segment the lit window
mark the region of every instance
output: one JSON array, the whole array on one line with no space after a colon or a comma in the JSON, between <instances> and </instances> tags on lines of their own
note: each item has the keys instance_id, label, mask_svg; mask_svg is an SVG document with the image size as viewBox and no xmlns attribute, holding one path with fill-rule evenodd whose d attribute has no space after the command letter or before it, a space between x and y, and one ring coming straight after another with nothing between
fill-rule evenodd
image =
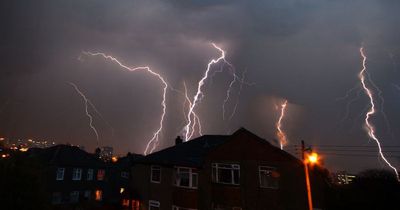
<instances>
[{"instance_id":1,"label":"lit window","mask_svg":"<svg viewBox=\"0 0 400 210\"><path fill-rule=\"evenodd\" d=\"M240 175L240 165L238 164L227 164L217 163L213 163L212 166L212 178L213 182L218 183L226 184L239 185Z\"/></svg>"},{"instance_id":2,"label":"lit window","mask_svg":"<svg viewBox=\"0 0 400 210\"><path fill-rule=\"evenodd\" d=\"M52 204L60 204L62 200L62 194L59 192L54 192L52 195Z\"/></svg>"},{"instance_id":3,"label":"lit window","mask_svg":"<svg viewBox=\"0 0 400 210\"><path fill-rule=\"evenodd\" d=\"M198 182L198 173L195 172L195 169L191 168L175 167L174 176L175 177L174 182L175 186L185 187L192 188L197 188Z\"/></svg>"},{"instance_id":4,"label":"lit window","mask_svg":"<svg viewBox=\"0 0 400 210\"><path fill-rule=\"evenodd\" d=\"M277 168L265 166L259 166L259 173L260 187L265 188L270 188L275 189L279 188L279 174L276 169Z\"/></svg>"},{"instance_id":5,"label":"lit window","mask_svg":"<svg viewBox=\"0 0 400 210\"><path fill-rule=\"evenodd\" d=\"M129 207L129 199L122 199L122 206L127 207Z\"/></svg>"},{"instance_id":6,"label":"lit window","mask_svg":"<svg viewBox=\"0 0 400 210\"><path fill-rule=\"evenodd\" d=\"M159 201L149 200L149 210L159 210L160 208L160 203Z\"/></svg>"},{"instance_id":7,"label":"lit window","mask_svg":"<svg viewBox=\"0 0 400 210\"><path fill-rule=\"evenodd\" d=\"M151 182L156 183L160 183L161 181L161 167L159 166L151 166Z\"/></svg>"},{"instance_id":8,"label":"lit window","mask_svg":"<svg viewBox=\"0 0 400 210\"><path fill-rule=\"evenodd\" d=\"M81 180L82 173L82 169L80 168L73 168L72 180Z\"/></svg>"},{"instance_id":9,"label":"lit window","mask_svg":"<svg viewBox=\"0 0 400 210\"><path fill-rule=\"evenodd\" d=\"M72 191L70 194L70 202L73 203L77 203L79 200L79 191Z\"/></svg>"},{"instance_id":10,"label":"lit window","mask_svg":"<svg viewBox=\"0 0 400 210\"><path fill-rule=\"evenodd\" d=\"M122 172L121 173L121 177L124 178L129 178L129 173L125 171L124 171Z\"/></svg>"},{"instance_id":11,"label":"lit window","mask_svg":"<svg viewBox=\"0 0 400 210\"><path fill-rule=\"evenodd\" d=\"M103 169L99 169L97 172L97 180L101 180L99 181L104 180L105 174L105 170Z\"/></svg>"},{"instance_id":12,"label":"lit window","mask_svg":"<svg viewBox=\"0 0 400 210\"><path fill-rule=\"evenodd\" d=\"M88 169L87 174L87 180L93 180L93 171L94 173L93 169Z\"/></svg>"},{"instance_id":13,"label":"lit window","mask_svg":"<svg viewBox=\"0 0 400 210\"><path fill-rule=\"evenodd\" d=\"M100 190L96 190L95 193L95 200L97 201L101 201L102 199L102 191Z\"/></svg>"},{"instance_id":14,"label":"lit window","mask_svg":"<svg viewBox=\"0 0 400 210\"><path fill-rule=\"evenodd\" d=\"M56 175L56 180L63 180L64 178L64 176L65 168L57 168Z\"/></svg>"}]
</instances>

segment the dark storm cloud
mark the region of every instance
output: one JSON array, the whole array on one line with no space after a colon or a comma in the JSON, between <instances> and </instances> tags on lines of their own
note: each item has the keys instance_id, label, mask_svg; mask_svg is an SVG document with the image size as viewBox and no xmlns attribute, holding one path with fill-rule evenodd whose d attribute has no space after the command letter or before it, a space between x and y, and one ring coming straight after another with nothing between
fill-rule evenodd
<instances>
[{"instance_id":1,"label":"dark storm cloud","mask_svg":"<svg viewBox=\"0 0 400 210\"><path fill-rule=\"evenodd\" d=\"M131 66L148 65L163 75L174 88L182 89L184 79L189 86L189 90L192 95L208 61L219 54L210 44L212 40L227 50L228 60L235 65L239 73L247 69L247 78L255 86L245 86L240 97L238 112L231 122L221 121L221 106L228 83L228 73L217 74L212 83L205 84L206 97L198 109L203 123L204 133L223 134L243 126L268 139L274 138L274 125L277 115L274 105L284 98L289 100L289 117L285 126L288 130L290 144L297 144L302 139L314 144L367 145L368 140L361 126L362 112L368 101L363 95L351 108L350 119L340 122L345 112L346 102L334 100L358 83L357 74L360 68L359 47L364 43L370 60L368 66L372 77L377 85L382 88L385 100L385 108L393 130L389 133L381 116L374 121L386 145L398 145L396 139L400 134L394 127L400 122L398 107L400 94L392 84L399 84L400 49L399 18L400 1L349 0L332 1L293 0L277 1L147 1L125 0L116 1L102 0L69 1L40 0L36 1L2 1L0 10L0 77L0 100L4 102L0 116L0 134L13 137L33 137L86 145L91 151L95 144L94 136L88 126L82 101L67 83L73 81L84 91L115 130L114 136L107 125L98 118L94 119L104 145L112 145L121 153L131 151L140 153L156 128L161 110L161 84L149 74L124 72L116 66L98 58L84 57L82 62L77 59L82 50L99 51L112 54ZM161 142L162 148L171 145L175 136L180 134L184 121L183 110L183 97L169 90L167 102L169 106ZM332 167L349 169L355 165L359 168L376 166L379 162L373 158L367 161L360 159L343 159L331 157L325 161ZM232 108L236 99L234 94L228 108Z\"/></svg>"}]
</instances>

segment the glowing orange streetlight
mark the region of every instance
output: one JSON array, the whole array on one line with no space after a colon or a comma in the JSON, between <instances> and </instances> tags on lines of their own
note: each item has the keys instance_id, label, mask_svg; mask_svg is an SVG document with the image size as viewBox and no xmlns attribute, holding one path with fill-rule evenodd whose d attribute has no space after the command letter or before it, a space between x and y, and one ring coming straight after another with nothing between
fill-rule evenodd
<instances>
[{"instance_id":1,"label":"glowing orange streetlight","mask_svg":"<svg viewBox=\"0 0 400 210\"><path fill-rule=\"evenodd\" d=\"M302 157L304 166L306 182L307 192L308 204L309 210L313 210L312 197L310 181L309 176L308 165L309 163L313 165L313 164L317 164L319 158L317 153L313 152L312 152L309 154L307 154L307 158L305 158L305 152L306 150L304 146L304 141L301 141L302 145ZM307 150L309 150L308 148Z\"/></svg>"},{"instance_id":2,"label":"glowing orange streetlight","mask_svg":"<svg viewBox=\"0 0 400 210\"><path fill-rule=\"evenodd\" d=\"M312 164L316 164L318 162L318 158L319 158L317 153L313 152L312 153L308 155L308 162Z\"/></svg>"}]
</instances>

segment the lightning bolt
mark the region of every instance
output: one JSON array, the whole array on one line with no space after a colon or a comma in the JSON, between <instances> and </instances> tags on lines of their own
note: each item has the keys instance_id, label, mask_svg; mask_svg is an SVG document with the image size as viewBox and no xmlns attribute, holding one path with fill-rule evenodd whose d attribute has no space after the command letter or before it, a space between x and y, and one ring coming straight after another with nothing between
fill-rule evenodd
<instances>
[{"instance_id":1,"label":"lightning bolt","mask_svg":"<svg viewBox=\"0 0 400 210\"><path fill-rule=\"evenodd\" d=\"M237 96L236 102L233 109L231 114L229 118L229 121L233 118L236 113L236 110L239 103L239 100L243 86L247 71L247 69L245 69L242 73L241 81L239 89Z\"/></svg>"},{"instance_id":2,"label":"lightning bolt","mask_svg":"<svg viewBox=\"0 0 400 210\"><path fill-rule=\"evenodd\" d=\"M88 109L88 105L91 104L90 101L84 94L77 86L77 85L71 82L69 82L69 83L82 98L84 100L85 110L86 115L89 119L89 127L92 129L96 136L97 143L97 147L99 147L99 137L98 132L94 126L93 123L93 118L91 114L90 114Z\"/></svg>"},{"instance_id":3,"label":"lightning bolt","mask_svg":"<svg viewBox=\"0 0 400 210\"><path fill-rule=\"evenodd\" d=\"M287 106L288 102L286 99L280 106L280 117L279 117L277 122L276 125L277 130L277 134L276 134L280 142L280 146L281 150L283 150L283 146L287 144L287 137L285 133L282 129L282 121L285 116Z\"/></svg>"},{"instance_id":4,"label":"lightning bolt","mask_svg":"<svg viewBox=\"0 0 400 210\"><path fill-rule=\"evenodd\" d=\"M195 111L193 111L193 120L192 131L191 135L193 135L195 130L196 124L198 125L198 132L201 137L202 135L202 129L200 119ZM185 102L184 104L185 108L187 103L189 105L189 109L192 105L192 103L188 95L186 83L184 80L184 90ZM185 115L186 122L187 124L189 120L187 118L185 109L184 111Z\"/></svg>"},{"instance_id":5,"label":"lightning bolt","mask_svg":"<svg viewBox=\"0 0 400 210\"><path fill-rule=\"evenodd\" d=\"M216 44L212 43L213 47L220 51L221 55L216 59L212 59L207 65L206 71L201 79L198 83L197 91L189 108L189 110L186 118L188 121L184 128L185 134L185 141L188 141L192 137L194 132L193 129L194 119L192 122L192 118L193 120L195 114L194 110L195 108L198 104L204 97L204 92L203 94L202 88L205 82L209 76L209 73L213 64L216 64L223 60L226 64L230 65L225 59L225 51L220 48Z\"/></svg>"},{"instance_id":6,"label":"lightning bolt","mask_svg":"<svg viewBox=\"0 0 400 210\"><path fill-rule=\"evenodd\" d=\"M367 129L369 137L373 139L376 143L377 144L380 156L391 169L393 169L396 174L397 179L400 183L400 178L397 169L387 160L382 151L381 144L379 140L376 136L375 134L375 130L374 126L370 123L370 117L376 113L374 99L372 91L367 87L365 74L367 74L366 66L366 62L367 58L364 52L364 48L362 46L359 50L360 54L362 58L362 68L359 74L359 78L365 93L366 93L370 101L370 108L366 114L365 115L365 125Z\"/></svg>"},{"instance_id":7,"label":"lightning bolt","mask_svg":"<svg viewBox=\"0 0 400 210\"><path fill-rule=\"evenodd\" d=\"M163 128L164 116L165 118L166 110L166 93L168 88L168 84L164 78L158 73L154 72L150 67L146 66L133 67L129 67L123 64L116 58L110 55L106 55L105 53L101 53L83 52L83 54L93 56L100 56L107 60L108 60L118 65L122 68L126 70L131 72L140 71L145 71L149 73L153 76L157 78L163 85L163 91L161 104L162 108L162 113L160 118L159 125L158 129L154 132L152 137L148 142L144 151L145 156L146 155L153 152L158 145L159 144L159 140L160 134Z\"/></svg>"}]
</instances>

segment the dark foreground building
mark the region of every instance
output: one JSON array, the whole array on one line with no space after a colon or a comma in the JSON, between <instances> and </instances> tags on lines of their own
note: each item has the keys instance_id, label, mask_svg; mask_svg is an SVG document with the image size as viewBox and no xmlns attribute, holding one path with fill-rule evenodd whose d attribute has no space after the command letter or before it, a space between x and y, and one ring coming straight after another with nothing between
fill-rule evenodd
<instances>
[{"instance_id":1,"label":"dark foreground building","mask_svg":"<svg viewBox=\"0 0 400 210\"><path fill-rule=\"evenodd\" d=\"M60 145L44 149L31 149L28 153L29 156L38 160L43 166L42 170L43 178L48 199L51 207L55 209L121 209L123 203L124 197L129 196L130 170L132 163L137 156L129 154L125 157L106 162L99 158L99 154L91 154L74 146Z\"/></svg>"},{"instance_id":2,"label":"dark foreground building","mask_svg":"<svg viewBox=\"0 0 400 210\"><path fill-rule=\"evenodd\" d=\"M175 146L165 149L142 158L133 166L132 175L133 200L129 203L129 208L135 210L141 209L156 210L193 210L197 209L206 210L262 210L298 210L307 209L307 198L304 172L302 162L286 152L272 145L265 140L244 129L240 129L231 135L206 135L184 143L178 138ZM315 170L311 170L311 183L313 191L314 208L324 209L324 193L327 187L324 177Z\"/></svg>"}]
</instances>

